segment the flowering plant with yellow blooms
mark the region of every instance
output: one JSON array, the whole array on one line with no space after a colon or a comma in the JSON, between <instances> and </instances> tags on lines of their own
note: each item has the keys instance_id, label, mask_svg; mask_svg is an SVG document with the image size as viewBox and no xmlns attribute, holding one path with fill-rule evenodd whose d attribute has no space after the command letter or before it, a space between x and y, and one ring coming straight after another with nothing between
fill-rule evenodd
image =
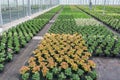
<instances>
[{"instance_id":1,"label":"flowering plant with yellow blooms","mask_svg":"<svg viewBox=\"0 0 120 80\"><path fill-rule=\"evenodd\" d=\"M72 75L81 77L84 76L88 75L88 73L93 71L96 65L95 64L92 60L89 60L90 56L91 58L91 52L90 54L87 50L87 46L86 48L85 43L81 36L81 35L76 34L72 35L68 34L46 34L44 37L43 41L38 45L37 49L33 51L33 56L29 58L27 66L23 66L20 70L20 74L24 74L30 72L31 74L29 75L33 75L35 76L37 72L37 76L38 74L42 74L43 78L46 79L54 80L55 76L59 79L60 78L68 79L72 79Z\"/></svg>"}]
</instances>

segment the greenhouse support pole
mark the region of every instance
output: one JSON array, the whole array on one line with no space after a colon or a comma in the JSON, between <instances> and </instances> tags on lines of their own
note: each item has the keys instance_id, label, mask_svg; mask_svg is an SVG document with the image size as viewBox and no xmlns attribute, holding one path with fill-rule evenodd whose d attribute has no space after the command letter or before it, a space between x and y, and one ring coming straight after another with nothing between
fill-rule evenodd
<instances>
[{"instance_id":1,"label":"greenhouse support pole","mask_svg":"<svg viewBox=\"0 0 120 80\"><path fill-rule=\"evenodd\" d=\"M92 4L91 0L89 0L89 9L92 10Z\"/></svg>"},{"instance_id":2,"label":"greenhouse support pole","mask_svg":"<svg viewBox=\"0 0 120 80\"><path fill-rule=\"evenodd\" d=\"M106 0L104 0L104 5L103 14L105 14L106 4Z\"/></svg>"},{"instance_id":3,"label":"greenhouse support pole","mask_svg":"<svg viewBox=\"0 0 120 80\"><path fill-rule=\"evenodd\" d=\"M0 29L3 24L2 13L1 6L1 2L0 5Z\"/></svg>"},{"instance_id":4,"label":"greenhouse support pole","mask_svg":"<svg viewBox=\"0 0 120 80\"><path fill-rule=\"evenodd\" d=\"M27 16L30 16L31 14L31 7L30 0L28 0L28 3L27 8L28 6L27 12Z\"/></svg>"},{"instance_id":5,"label":"greenhouse support pole","mask_svg":"<svg viewBox=\"0 0 120 80\"><path fill-rule=\"evenodd\" d=\"M24 0L22 0L23 4L23 10L24 16L26 16L25 11L25 5Z\"/></svg>"},{"instance_id":6,"label":"greenhouse support pole","mask_svg":"<svg viewBox=\"0 0 120 80\"><path fill-rule=\"evenodd\" d=\"M10 4L9 0L8 0L8 4L9 14L10 18L9 16L10 23L12 19L11 12Z\"/></svg>"},{"instance_id":7,"label":"greenhouse support pole","mask_svg":"<svg viewBox=\"0 0 120 80\"><path fill-rule=\"evenodd\" d=\"M41 11L41 0L39 0L39 11Z\"/></svg>"},{"instance_id":8,"label":"greenhouse support pole","mask_svg":"<svg viewBox=\"0 0 120 80\"><path fill-rule=\"evenodd\" d=\"M19 18L19 9L18 0L16 0L17 10L18 15L17 13L18 16L18 20Z\"/></svg>"}]
</instances>

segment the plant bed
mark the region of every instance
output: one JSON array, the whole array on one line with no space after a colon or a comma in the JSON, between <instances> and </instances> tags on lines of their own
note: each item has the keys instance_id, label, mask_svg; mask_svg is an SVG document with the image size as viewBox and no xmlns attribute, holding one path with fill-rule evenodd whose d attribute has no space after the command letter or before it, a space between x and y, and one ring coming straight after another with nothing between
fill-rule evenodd
<instances>
[{"instance_id":1,"label":"plant bed","mask_svg":"<svg viewBox=\"0 0 120 80\"><path fill-rule=\"evenodd\" d=\"M59 15L58 19L55 22L52 26L49 31L49 33L56 33L63 34L61 33L68 34L72 34L77 33L81 34L86 42L86 46L88 47L88 51L94 56L98 56L115 57L119 57L120 53L120 38L116 35L112 33L113 32L108 29L103 25L91 18L92 19L88 19L84 18L86 19L80 18L82 19L76 19L76 21L71 13L71 15L67 15L68 12L65 12L66 8L63 9L63 10L66 14ZM78 12L77 10L76 12L74 8L74 12L78 13ZM87 14L83 12L81 12L84 14ZM78 24L75 23L80 23ZM68 7L67 9L69 9Z\"/></svg>"},{"instance_id":2,"label":"plant bed","mask_svg":"<svg viewBox=\"0 0 120 80\"><path fill-rule=\"evenodd\" d=\"M91 59L90 61L91 54L87 51L87 47L85 45L85 41L83 40L81 35L75 34L72 35L68 34L46 34L44 37L44 38L40 44L38 46L33 52L33 56L29 58L28 62L27 62L26 66L24 66L20 69L21 79L26 80L62 80L96 80L96 71L94 70L96 65L95 64ZM41 79L42 78L44 79Z\"/></svg>"}]
</instances>

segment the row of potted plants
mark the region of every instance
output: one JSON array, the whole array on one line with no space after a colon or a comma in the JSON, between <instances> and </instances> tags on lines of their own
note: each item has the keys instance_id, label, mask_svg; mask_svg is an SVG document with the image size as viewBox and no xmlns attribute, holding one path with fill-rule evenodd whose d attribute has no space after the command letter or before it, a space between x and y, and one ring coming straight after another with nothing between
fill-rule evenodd
<instances>
[{"instance_id":1,"label":"row of potted plants","mask_svg":"<svg viewBox=\"0 0 120 80\"><path fill-rule=\"evenodd\" d=\"M44 17L44 18L41 19L39 15L39 17L25 22L16 26L16 27L11 28L7 31L2 33L2 35L0 41L0 71L3 71L4 70L4 66L5 64L13 59L13 55L19 53L20 49L24 47L32 38L32 37L38 33L44 26L54 15L60 8L58 7L57 6L58 10L55 8L56 12L55 12L53 8L54 14L50 14L49 15L49 17L45 15L48 14L48 13L46 13L40 16Z\"/></svg>"},{"instance_id":2,"label":"row of potted plants","mask_svg":"<svg viewBox=\"0 0 120 80\"><path fill-rule=\"evenodd\" d=\"M89 10L88 8L81 6L83 7L78 7L84 10L85 11L86 11L92 15L99 19L105 23L111 28L120 33L120 13L119 15L120 11L119 13L120 7L116 6L106 6L106 8L104 12L105 12L103 15L103 6L96 6L94 10Z\"/></svg>"},{"instance_id":3,"label":"row of potted plants","mask_svg":"<svg viewBox=\"0 0 120 80\"><path fill-rule=\"evenodd\" d=\"M72 16L76 19L81 18L92 18L86 14L82 13L82 10L80 14L80 10L74 6L70 6L66 5L65 7L64 5L64 9L61 13L61 15L74 15ZM76 14L76 12L77 12L77 13Z\"/></svg>"},{"instance_id":4,"label":"row of potted plants","mask_svg":"<svg viewBox=\"0 0 120 80\"><path fill-rule=\"evenodd\" d=\"M103 26L81 26L79 27L79 31L83 36L84 34L84 39L85 39L90 52L95 54L92 55L101 56L119 56L120 52L120 38L116 36L111 32L108 30Z\"/></svg>"},{"instance_id":5,"label":"row of potted plants","mask_svg":"<svg viewBox=\"0 0 120 80\"><path fill-rule=\"evenodd\" d=\"M28 62L27 62L26 66L21 67L20 71L21 77L22 80L58 80L95 80L97 75L95 70L94 69L96 65L95 64L91 59L90 61L91 54L87 51L87 47L85 45L85 41L83 40L81 35L77 34L69 35L71 34L54 34L50 33L52 34L46 34L44 37L44 38L38 46L33 52L33 56L29 58Z\"/></svg>"}]
</instances>

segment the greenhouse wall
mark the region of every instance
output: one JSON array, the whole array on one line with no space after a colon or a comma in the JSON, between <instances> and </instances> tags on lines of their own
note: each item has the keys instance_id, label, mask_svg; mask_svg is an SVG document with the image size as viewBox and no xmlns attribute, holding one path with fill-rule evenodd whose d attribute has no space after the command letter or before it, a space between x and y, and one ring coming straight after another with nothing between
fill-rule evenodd
<instances>
[{"instance_id":1,"label":"greenhouse wall","mask_svg":"<svg viewBox=\"0 0 120 80\"><path fill-rule=\"evenodd\" d=\"M104 3L105 1L107 5L120 5L120 0L64 0L60 0L60 4L67 5L65 4L70 5L85 5L89 4L90 1L91 1L93 5L97 4L98 5L104 5Z\"/></svg>"},{"instance_id":2,"label":"greenhouse wall","mask_svg":"<svg viewBox=\"0 0 120 80\"><path fill-rule=\"evenodd\" d=\"M21 18L23 18L27 16L31 16L33 14L38 12L42 12L42 11L57 5L59 4L59 0L0 0L0 26L1 26L7 23L17 20Z\"/></svg>"}]
</instances>

